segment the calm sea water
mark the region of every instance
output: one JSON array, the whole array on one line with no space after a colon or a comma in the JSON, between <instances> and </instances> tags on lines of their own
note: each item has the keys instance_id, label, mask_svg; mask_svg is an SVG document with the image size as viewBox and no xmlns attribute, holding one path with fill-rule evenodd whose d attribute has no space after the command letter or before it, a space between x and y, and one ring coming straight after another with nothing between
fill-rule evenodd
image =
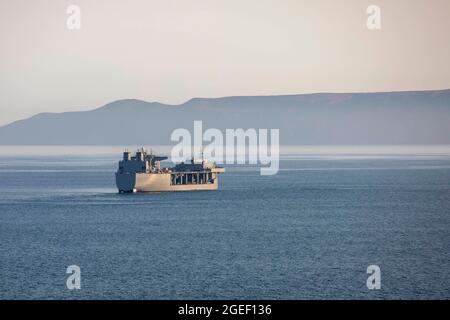
<instances>
[{"instance_id":1,"label":"calm sea water","mask_svg":"<svg viewBox=\"0 0 450 320\"><path fill-rule=\"evenodd\" d=\"M412 299L450 299L450 158L446 156L330 156L324 155L304 157L297 155L283 156L280 172L275 176L260 176L257 168L242 166L227 167L227 172L221 176L220 191L118 195L115 188L114 173L119 155L45 156L21 154L0 156L0 299L256 299L368 299L389 298ZM74 264L81 267L81 290L67 290L66 285L66 267ZM367 290L367 267L373 263L381 267L381 290Z\"/></svg>"}]
</instances>

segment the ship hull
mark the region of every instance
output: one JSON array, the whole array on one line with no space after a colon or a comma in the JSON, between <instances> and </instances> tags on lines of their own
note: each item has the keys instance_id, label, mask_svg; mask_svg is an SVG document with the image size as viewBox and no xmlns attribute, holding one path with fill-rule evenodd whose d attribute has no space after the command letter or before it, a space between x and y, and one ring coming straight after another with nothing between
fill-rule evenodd
<instances>
[{"instance_id":1,"label":"ship hull","mask_svg":"<svg viewBox=\"0 0 450 320\"><path fill-rule=\"evenodd\" d=\"M139 192L164 192L183 191L206 190L218 190L218 179L216 178L210 183L201 183L171 184L171 173L116 173L116 184L120 193Z\"/></svg>"}]
</instances>

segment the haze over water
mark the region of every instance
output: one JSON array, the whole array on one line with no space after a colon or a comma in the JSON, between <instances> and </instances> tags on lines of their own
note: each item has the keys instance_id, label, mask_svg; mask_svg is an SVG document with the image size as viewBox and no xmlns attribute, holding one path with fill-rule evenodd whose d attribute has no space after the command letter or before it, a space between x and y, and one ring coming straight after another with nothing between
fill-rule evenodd
<instances>
[{"instance_id":1,"label":"haze over water","mask_svg":"<svg viewBox=\"0 0 450 320\"><path fill-rule=\"evenodd\" d=\"M220 190L215 192L165 193L120 195L115 188L114 174L123 147L0 147L0 288L0 298L51 298L222 299L256 299L351 298L450 299L450 277L447 271L450 266L450 148L446 146L283 147L279 173L274 176L261 176L256 166L226 166L226 173L220 176ZM66 287L66 267L73 264L81 266L81 290L70 291ZM382 290L368 290L366 268L373 264L381 266ZM154 147L156 152L168 153L163 147Z\"/></svg>"}]
</instances>

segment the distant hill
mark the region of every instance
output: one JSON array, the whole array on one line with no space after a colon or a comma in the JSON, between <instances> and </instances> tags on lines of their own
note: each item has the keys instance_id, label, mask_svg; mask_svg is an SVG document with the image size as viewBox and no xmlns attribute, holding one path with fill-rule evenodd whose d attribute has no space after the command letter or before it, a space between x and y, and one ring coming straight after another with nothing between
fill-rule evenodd
<instances>
[{"instance_id":1,"label":"distant hill","mask_svg":"<svg viewBox=\"0 0 450 320\"><path fill-rule=\"evenodd\" d=\"M170 140L171 132L177 128L193 129L193 120L203 120L204 128L280 128L280 143L285 145L306 144L450 144L450 88L449 90L375 93L325 93L275 96L241 96L218 98L195 98L176 106L130 99L116 101L90 111L55 113L43 113L0 127L0 144L7 145L151 145L173 144Z\"/></svg>"}]
</instances>

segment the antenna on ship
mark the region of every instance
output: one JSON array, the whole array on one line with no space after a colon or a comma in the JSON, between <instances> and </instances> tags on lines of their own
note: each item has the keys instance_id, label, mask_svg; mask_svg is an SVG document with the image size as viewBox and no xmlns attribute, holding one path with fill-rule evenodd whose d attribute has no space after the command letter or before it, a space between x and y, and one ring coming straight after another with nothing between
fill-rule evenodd
<instances>
[{"instance_id":1,"label":"antenna on ship","mask_svg":"<svg viewBox=\"0 0 450 320\"><path fill-rule=\"evenodd\" d=\"M202 146L201 153L202 164L204 164L204 149Z\"/></svg>"}]
</instances>

